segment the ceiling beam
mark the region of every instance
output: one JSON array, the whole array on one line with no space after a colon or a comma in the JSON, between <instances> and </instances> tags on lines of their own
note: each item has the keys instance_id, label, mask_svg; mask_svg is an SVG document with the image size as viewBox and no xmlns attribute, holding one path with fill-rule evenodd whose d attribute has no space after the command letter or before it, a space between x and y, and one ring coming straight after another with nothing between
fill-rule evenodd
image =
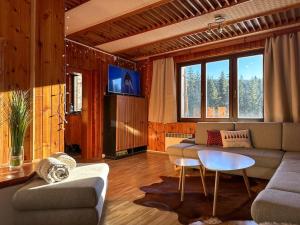
<instances>
[{"instance_id":1,"label":"ceiling beam","mask_svg":"<svg viewBox=\"0 0 300 225\"><path fill-rule=\"evenodd\" d=\"M252 0L241 0L237 2L230 2L230 4L221 0L217 0L219 6L214 6L213 0L194 0L193 2L190 0L162 0L155 3L112 19L87 28L77 32L67 35L68 38L77 41L79 41L87 45L93 44L93 46L100 45L109 42L125 38L174 24L190 19L200 16L207 13L216 12L218 10L234 6ZM106 30L110 30L110 27L117 26L115 25L121 23L125 20L127 24L131 24L131 29L126 32L119 31L118 34L105 33L105 36L98 40L94 36L92 42L88 41L92 38L88 38L89 31ZM147 21L147 26L142 26L142 24L133 19L137 17L145 14L146 15L150 14L153 17ZM174 15L174 10L183 15L184 17ZM162 22L159 24L153 22L153 18ZM208 8L205 6L203 1L211 7ZM147 17L143 17L145 21Z\"/></svg>"},{"instance_id":2,"label":"ceiling beam","mask_svg":"<svg viewBox=\"0 0 300 225\"><path fill-rule=\"evenodd\" d=\"M296 7L300 7L300 3L295 4L295 5L283 8L284 9L271 10L264 13L262 13L251 16L246 17L231 21L226 22L225 27L232 28L231 26L237 26L240 33L239 35L243 35L244 33L238 26L239 23L244 26L245 30L249 33L259 32L260 31L265 30L270 28L270 26L266 20L266 27L262 28L262 30L252 29L254 30L249 30L249 29L245 23L245 21L261 18L264 19L265 16L271 16L277 13L286 11L292 9ZM219 40L221 38L214 32L214 35L210 35L207 32L207 27L206 27L193 32L189 32L184 34L168 38L162 40L149 43L135 47L127 49L117 52L115 53L122 55L122 53L134 52L135 49L141 49L157 45L158 44L162 44L167 42L170 40L174 40L180 38L198 33L201 33L204 37L210 41L211 41L212 38L215 42L216 38L213 36L215 35ZM275 27L276 23L273 27L271 28ZM280 26L279 23L278 26ZM208 36L209 38L206 37Z\"/></svg>"}]
</instances>

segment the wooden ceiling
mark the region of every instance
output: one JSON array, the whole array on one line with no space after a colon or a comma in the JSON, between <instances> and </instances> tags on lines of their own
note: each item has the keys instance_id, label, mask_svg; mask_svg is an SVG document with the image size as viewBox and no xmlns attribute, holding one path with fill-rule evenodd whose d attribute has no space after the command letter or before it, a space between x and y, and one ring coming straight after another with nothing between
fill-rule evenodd
<instances>
[{"instance_id":1,"label":"wooden ceiling","mask_svg":"<svg viewBox=\"0 0 300 225\"><path fill-rule=\"evenodd\" d=\"M96 25L70 35L67 37L76 41L90 46L94 46L131 36L148 31L176 23L202 15L213 12L215 12L220 9L232 6L250 0L165 0L146 7L105 22Z\"/></svg>"},{"instance_id":2,"label":"wooden ceiling","mask_svg":"<svg viewBox=\"0 0 300 225\"><path fill-rule=\"evenodd\" d=\"M80 5L89 1L91 0L65 0L65 10L67 11L76 7Z\"/></svg>"},{"instance_id":3,"label":"wooden ceiling","mask_svg":"<svg viewBox=\"0 0 300 225\"><path fill-rule=\"evenodd\" d=\"M289 26L294 25L300 28L300 0L275 0L277 1L263 0L259 1L255 0L161 0L141 8L129 12L121 16L105 21L68 35L67 38L93 47L97 47L101 49L130 59L137 60L143 58L203 45L247 35L257 34L276 29L283 29ZM202 23L201 25L187 31L170 34L166 37L157 38L152 41L144 40L142 44L138 44L134 42L129 46L119 43L128 43L132 37L136 40L139 36L144 37L153 32L174 26L174 25L188 23L199 18ZM226 19L222 33L215 27L209 33L207 25L207 19L226 11L226 15L233 15L231 19ZM116 41L121 48L113 50L108 46L113 46ZM66 3L84 2L82 0L66 0ZM260 10L256 11L257 4L260 4ZM263 3L269 8L262 7ZM116 2L119 0L110 0ZM273 6L277 4L277 8ZM248 11L249 13L245 16Z\"/></svg>"},{"instance_id":4,"label":"wooden ceiling","mask_svg":"<svg viewBox=\"0 0 300 225\"><path fill-rule=\"evenodd\" d=\"M168 52L180 49L184 49L195 46L215 41L236 37L247 34L264 31L270 29L298 23L300 23L300 8L291 8L293 9L284 10L253 17L227 24L223 28L223 32L220 33L218 29L214 28L210 33L207 29L203 29L189 34L171 38L164 40L159 41L145 45L136 47L131 49L127 49L117 53L117 54L127 58L136 58L159 54L161 53Z\"/></svg>"}]
</instances>

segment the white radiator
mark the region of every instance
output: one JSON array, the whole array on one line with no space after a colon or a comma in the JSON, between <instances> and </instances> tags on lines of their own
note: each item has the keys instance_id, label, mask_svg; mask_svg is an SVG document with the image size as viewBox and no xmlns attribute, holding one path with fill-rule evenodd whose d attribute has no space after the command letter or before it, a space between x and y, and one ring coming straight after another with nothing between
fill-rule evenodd
<instances>
[{"instance_id":1,"label":"white radiator","mask_svg":"<svg viewBox=\"0 0 300 225\"><path fill-rule=\"evenodd\" d=\"M175 144L179 144L182 140L194 137L191 135L193 134L177 133L166 133L165 136L165 150L170 146Z\"/></svg>"}]
</instances>

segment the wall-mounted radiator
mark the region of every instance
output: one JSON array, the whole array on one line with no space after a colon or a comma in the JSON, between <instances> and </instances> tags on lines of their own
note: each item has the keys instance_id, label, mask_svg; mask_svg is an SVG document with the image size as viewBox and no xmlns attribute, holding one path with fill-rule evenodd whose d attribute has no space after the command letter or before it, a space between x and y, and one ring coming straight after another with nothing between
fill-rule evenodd
<instances>
[{"instance_id":1,"label":"wall-mounted radiator","mask_svg":"<svg viewBox=\"0 0 300 225\"><path fill-rule=\"evenodd\" d=\"M166 133L165 136L165 151L170 145L179 144L182 140L186 139L194 137L193 136L192 134L178 133Z\"/></svg>"}]
</instances>

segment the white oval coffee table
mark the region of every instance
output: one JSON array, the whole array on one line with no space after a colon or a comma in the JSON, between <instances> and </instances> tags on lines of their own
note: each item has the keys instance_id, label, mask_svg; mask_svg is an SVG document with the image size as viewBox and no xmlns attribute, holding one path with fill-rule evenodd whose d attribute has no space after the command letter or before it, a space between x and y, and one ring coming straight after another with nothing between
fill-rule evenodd
<instances>
[{"instance_id":1,"label":"white oval coffee table","mask_svg":"<svg viewBox=\"0 0 300 225\"><path fill-rule=\"evenodd\" d=\"M214 190L213 213L214 217L216 213L216 207L217 197L219 182L219 172L227 172L231 171L242 170L242 173L249 197L251 197L251 193L250 188L249 181L247 176L246 169L254 165L256 161L249 157L239 154L220 151L212 150L199 150L198 154L200 161L205 168L212 171L215 171L215 185Z\"/></svg>"}]
</instances>

